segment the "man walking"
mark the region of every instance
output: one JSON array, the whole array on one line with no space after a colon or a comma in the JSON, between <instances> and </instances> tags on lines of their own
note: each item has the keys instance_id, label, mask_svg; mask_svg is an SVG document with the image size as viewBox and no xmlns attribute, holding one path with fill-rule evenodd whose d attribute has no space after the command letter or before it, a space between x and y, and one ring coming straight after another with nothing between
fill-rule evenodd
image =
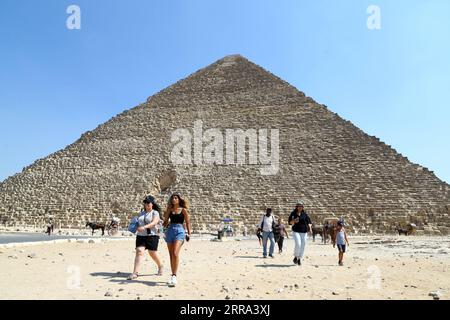
<instances>
[{"instance_id":1,"label":"man walking","mask_svg":"<svg viewBox=\"0 0 450 320\"><path fill-rule=\"evenodd\" d=\"M267 208L266 210L266 214L262 217L260 222L260 226L262 230L263 242L263 258L267 258L267 243L268 239L270 240L269 257L274 258L273 254L274 250L275 243L274 236L274 232L275 218L272 214L272 210L271 208Z\"/></svg>"}]
</instances>

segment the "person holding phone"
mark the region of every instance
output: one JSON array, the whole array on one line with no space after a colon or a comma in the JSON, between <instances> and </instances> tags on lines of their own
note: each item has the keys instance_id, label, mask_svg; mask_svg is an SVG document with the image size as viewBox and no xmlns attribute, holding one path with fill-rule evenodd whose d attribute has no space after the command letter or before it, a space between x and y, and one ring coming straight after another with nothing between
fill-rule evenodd
<instances>
[{"instance_id":1,"label":"person holding phone","mask_svg":"<svg viewBox=\"0 0 450 320\"><path fill-rule=\"evenodd\" d=\"M190 221L188 212L189 206L189 202L178 193L173 193L170 197L164 215L164 221L163 226L168 229L165 232L165 241L166 241L170 257L172 275L167 283L169 287L175 287L177 283L177 274L179 263L179 256L184 240L188 241L190 240L191 230ZM184 225L186 225L186 231Z\"/></svg>"},{"instance_id":2,"label":"person holding phone","mask_svg":"<svg viewBox=\"0 0 450 320\"><path fill-rule=\"evenodd\" d=\"M159 239L157 227L160 220L160 208L153 196L149 195L143 200L144 208L139 215L135 249L135 257L133 273L128 276L127 280L133 280L137 278L144 256L145 250L147 250L150 256L158 267L157 275L162 275L163 271L163 266L157 253Z\"/></svg>"},{"instance_id":3,"label":"person holding phone","mask_svg":"<svg viewBox=\"0 0 450 320\"><path fill-rule=\"evenodd\" d=\"M296 205L296 207L291 213L288 220L289 225L292 225L293 236L295 243L294 254L294 258L293 260L294 264L301 265L301 260L303 257L306 245L307 235L307 231L312 232L312 223L308 215L304 209L304 204L300 200Z\"/></svg>"}]
</instances>

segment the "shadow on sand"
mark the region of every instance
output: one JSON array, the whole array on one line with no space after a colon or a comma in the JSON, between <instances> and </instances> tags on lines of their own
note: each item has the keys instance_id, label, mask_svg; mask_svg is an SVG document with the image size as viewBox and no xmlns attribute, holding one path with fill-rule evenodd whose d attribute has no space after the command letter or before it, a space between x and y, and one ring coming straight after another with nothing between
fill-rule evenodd
<instances>
[{"instance_id":1,"label":"shadow on sand","mask_svg":"<svg viewBox=\"0 0 450 320\"><path fill-rule=\"evenodd\" d=\"M268 268L268 267L285 268L294 267L298 267L297 265L291 264L288 265L284 264L258 264L260 265L255 265L255 267Z\"/></svg>"},{"instance_id":2,"label":"shadow on sand","mask_svg":"<svg viewBox=\"0 0 450 320\"><path fill-rule=\"evenodd\" d=\"M149 274L145 274L139 275L138 279L132 280L127 280L129 273L117 272L118 273L100 272L94 272L96 273L92 273L89 275L96 277L102 277L106 280L108 280L111 282L122 284L142 283L148 286L166 286L166 283L163 281L142 281L143 277L151 276L155 276L157 275Z\"/></svg>"}]
</instances>

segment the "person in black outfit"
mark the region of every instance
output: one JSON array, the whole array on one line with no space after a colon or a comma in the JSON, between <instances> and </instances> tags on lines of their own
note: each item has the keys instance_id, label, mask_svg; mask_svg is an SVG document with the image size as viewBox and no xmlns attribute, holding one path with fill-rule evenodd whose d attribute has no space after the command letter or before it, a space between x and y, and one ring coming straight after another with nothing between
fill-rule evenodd
<instances>
[{"instance_id":1,"label":"person in black outfit","mask_svg":"<svg viewBox=\"0 0 450 320\"><path fill-rule=\"evenodd\" d=\"M295 240L294 258L293 262L296 264L301 265L301 258L303 257L306 244L307 236L307 232L312 232L312 222L307 214L304 209L304 205L302 202L298 202L295 209L291 213L289 217L288 222L292 227L294 242Z\"/></svg>"},{"instance_id":2,"label":"person in black outfit","mask_svg":"<svg viewBox=\"0 0 450 320\"><path fill-rule=\"evenodd\" d=\"M53 233L54 227L53 221L51 218L49 222L47 225L47 230L46 232L50 237L51 233Z\"/></svg>"},{"instance_id":3,"label":"person in black outfit","mask_svg":"<svg viewBox=\"0 0 450 320\"><path fill-rule=\"evenodd\" d=\"M170 257L171 268L172 274L168 282L167 281L168 286L173 287L177 285L177 274L179 263L181 247L185 240L189 241L191 234L190 216L188 212L189 208L189 204L188 200L181 197L180 193L175 192L170 197L164 215L164 225L167 229L165 232L165 239ZM186 230L184 226L184 225L186 225Z\"/></svg>"}]
</instances>

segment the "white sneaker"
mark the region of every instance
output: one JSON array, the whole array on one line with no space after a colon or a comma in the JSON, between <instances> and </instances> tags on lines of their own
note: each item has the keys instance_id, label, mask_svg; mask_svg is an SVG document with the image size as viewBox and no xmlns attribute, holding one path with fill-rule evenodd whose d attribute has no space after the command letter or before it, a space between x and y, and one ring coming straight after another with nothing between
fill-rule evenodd
<instances>
[{"instance_id":1,"label":"white sneaker","mask_svg":"<svg viewBox=\"0 0 450 320\"><path fill-rule=\"evenodd\" d=\"M174 275L172 275L168 285L171 287L175 287L177 283L177 277Z\"/></svg>"},{"instance_id":2,"label":"white sneaker","mask_svg":"<svg viewBox=\"0 0 450 320\"><path fill-rule=\"evenodd\" d=\"M169 286L172 286L173 282L173 276L171 276L167 282L168 287Z\"/></svg>"}]
</instances>

